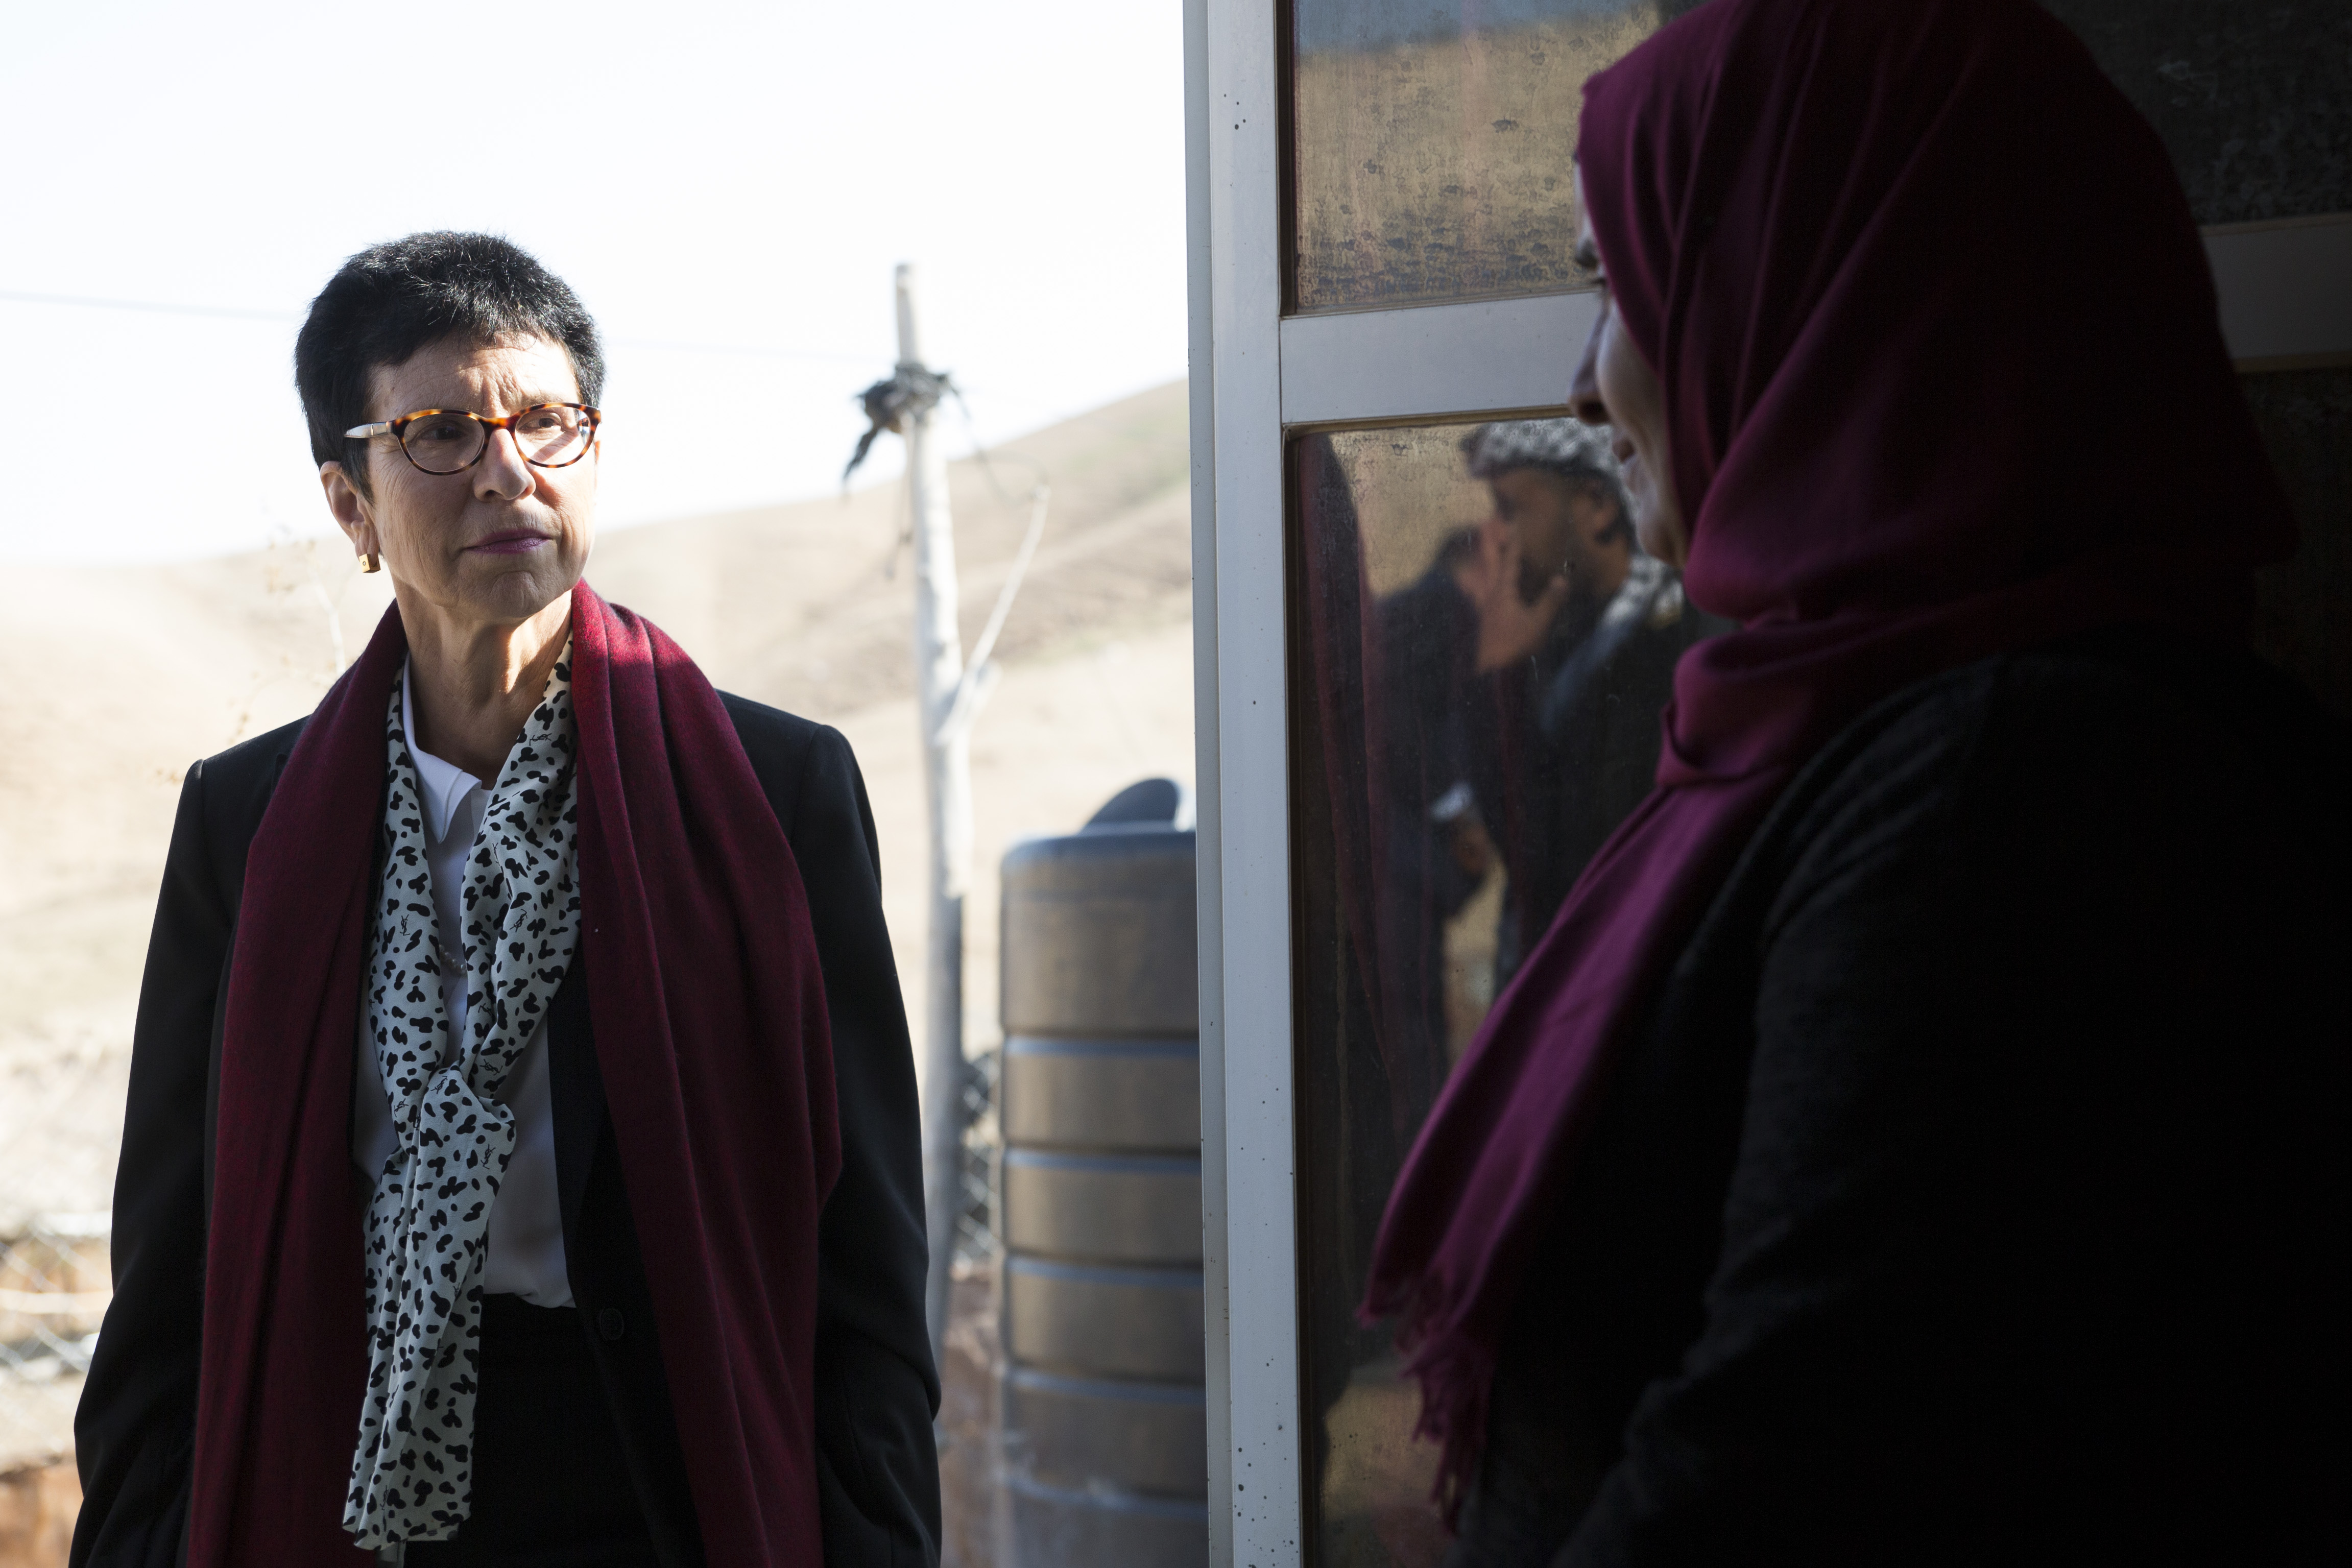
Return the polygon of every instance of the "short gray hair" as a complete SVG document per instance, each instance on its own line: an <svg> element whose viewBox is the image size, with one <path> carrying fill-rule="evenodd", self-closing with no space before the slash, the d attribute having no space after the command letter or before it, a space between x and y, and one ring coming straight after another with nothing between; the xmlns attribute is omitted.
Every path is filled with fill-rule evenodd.
<svg viewBox="0 0 2352 1568"><path fill-rule="evenodd" d="M1605 430L1571 418L1488 423L1475 427L1460 443L1471 478L1487 481L1507 471L1534 467L1591 488L1615 504L1621 520L1631 520L1631 504Z"/></svg>

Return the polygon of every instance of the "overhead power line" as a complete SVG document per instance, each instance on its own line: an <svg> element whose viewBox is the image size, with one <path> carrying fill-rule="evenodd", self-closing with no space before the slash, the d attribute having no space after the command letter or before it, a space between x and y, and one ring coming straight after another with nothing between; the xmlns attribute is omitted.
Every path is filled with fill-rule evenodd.
<svg viewBox="0 0 2352 1568"><path fill-rule="evenodd" d="M870 364L873 356L747 344L700 343L628 338L608 339L614 346L657 351L776 358L837 363Z"/></svg>
<svg viewBox="0 0 2352 1568"><path fill-rule="evenodd" d="M152 302L8 290L0 290L0 300L47 305L263 320L286 321L299 319L287 313L237 308Z"/></svg>
<svg viewBox="0 0 2352 1568"><path fill-rule="evenodd" d="M300 320L299 313L221 306L157 302L0 289L0 301L64 307L287 323ZM872 356L743 343L706 343L623 337L606 339L614 347L654 351L785 359L822 362L866 364Z"/></svg>

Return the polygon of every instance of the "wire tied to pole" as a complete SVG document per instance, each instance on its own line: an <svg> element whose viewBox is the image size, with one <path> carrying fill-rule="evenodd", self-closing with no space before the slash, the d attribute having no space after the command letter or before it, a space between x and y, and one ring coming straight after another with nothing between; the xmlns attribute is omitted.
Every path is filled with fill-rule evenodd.
<svg viewBox="0 0 2352 1568"><path fill-rule="evenodd" d="M914 361L900 361L889 378L876 382L856 396L869 422L843 473L843 486L866 459L875 441L885 432L905 435L911 422L952 397L972 434L973 455L1000 501L1011 502L973 429L970 406L948 372L932 371ZM967 730L977 718L1003 673L992 655L1043 534L1052 490L1045 476L1040 472L1031 492L1031 515L1021 546L944 715L932 735L934 744L943 744ZM893 549L890 565L895 568L897 549Z"/></svg>
<svg viewBox="0 0 2352 1568"><path fill-rule="evenodd" d="M867 455L875 440L885 432L905 434L909 422L932 409L947 395L961 396L946 371L934 372L917 361L899 361L890 377L871 384L856 396L869 421L869 427L860 437L841 478L844 486Z"/></svg>
<svg viewBox="0 0 2352 1568"><path fill-rule="evenodd" d="M1050 498L1050 485L1041 480L1033 486L1031 516L1024 537L946 713L934 734L935 742L945 743L970 727L993 690L1002 671L991 656L1043 534Z"/></svg>

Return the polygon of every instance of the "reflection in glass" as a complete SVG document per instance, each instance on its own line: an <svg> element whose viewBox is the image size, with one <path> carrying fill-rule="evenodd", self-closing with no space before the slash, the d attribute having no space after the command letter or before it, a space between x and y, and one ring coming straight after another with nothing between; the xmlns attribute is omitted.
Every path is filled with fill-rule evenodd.
<svg viewBox="0 0 2352 1568"><path fill-rule="evenodd" d="M1591 280L1571 263L1577 228L1570 167L1584 78L1619 58L1660 24L1659 0L1294 0L1292 78L1293 308L1299 310L1545 292L1585 286Z"/></svg>
<svg viewBox="0 0 2352 1568"><path fill-rule="evenodd" d="M1419 1396L1400 1375L1387 1330L1355 1325L1373 1232L1402 1155L1499 988L1549 925L1578 872L1649 789L1675 661L1716 624L1686 605L1675 575L1639 552L1604 436L1570 420L1345 432L1301 438L1292 448L1294 887L1298 907L1297 1034L1307 1396L1316 1563L1369 1568L1435 1563L1445 1541L1429 1500L1435 1451L1411 1439Z"/></svg>
<svg viewBox="0 0 2352 1568"><path fill-rule="evenodd" d="M2047 7L2079 36L2108 75L2157 130L2167 145L2199 224L2212 225L2345 212L2352 209L2352 9L2338 0L2294 0L2254 6L2237 0L2043 0Z"/></svg>

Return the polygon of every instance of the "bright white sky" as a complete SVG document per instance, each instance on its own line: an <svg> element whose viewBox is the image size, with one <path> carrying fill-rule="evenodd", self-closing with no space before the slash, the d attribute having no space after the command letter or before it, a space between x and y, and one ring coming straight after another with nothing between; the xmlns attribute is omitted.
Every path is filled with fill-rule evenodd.
<svg viewBox="0 0 2352 1568"><path fill-rule="evenodd" d="M580 291L610 342L601 518L609 528L829 492L864 423L849 399L895 358L892 265L917 262L925 357L963 385L982 439L995 441L1183 374L1185 351L1181 20L1177 5L1025 0L1009 4L617 5L184 5L90 0L11 9L0 60L0 294L73 296L273 314L267 319L0 301L0 559L138 562L259 547L275 529L328 526L290 379L298 317L343 257L374 241L428 227L499 231L533 252ZM885 437L859 480L897 471L899 444Z"/></svg>

